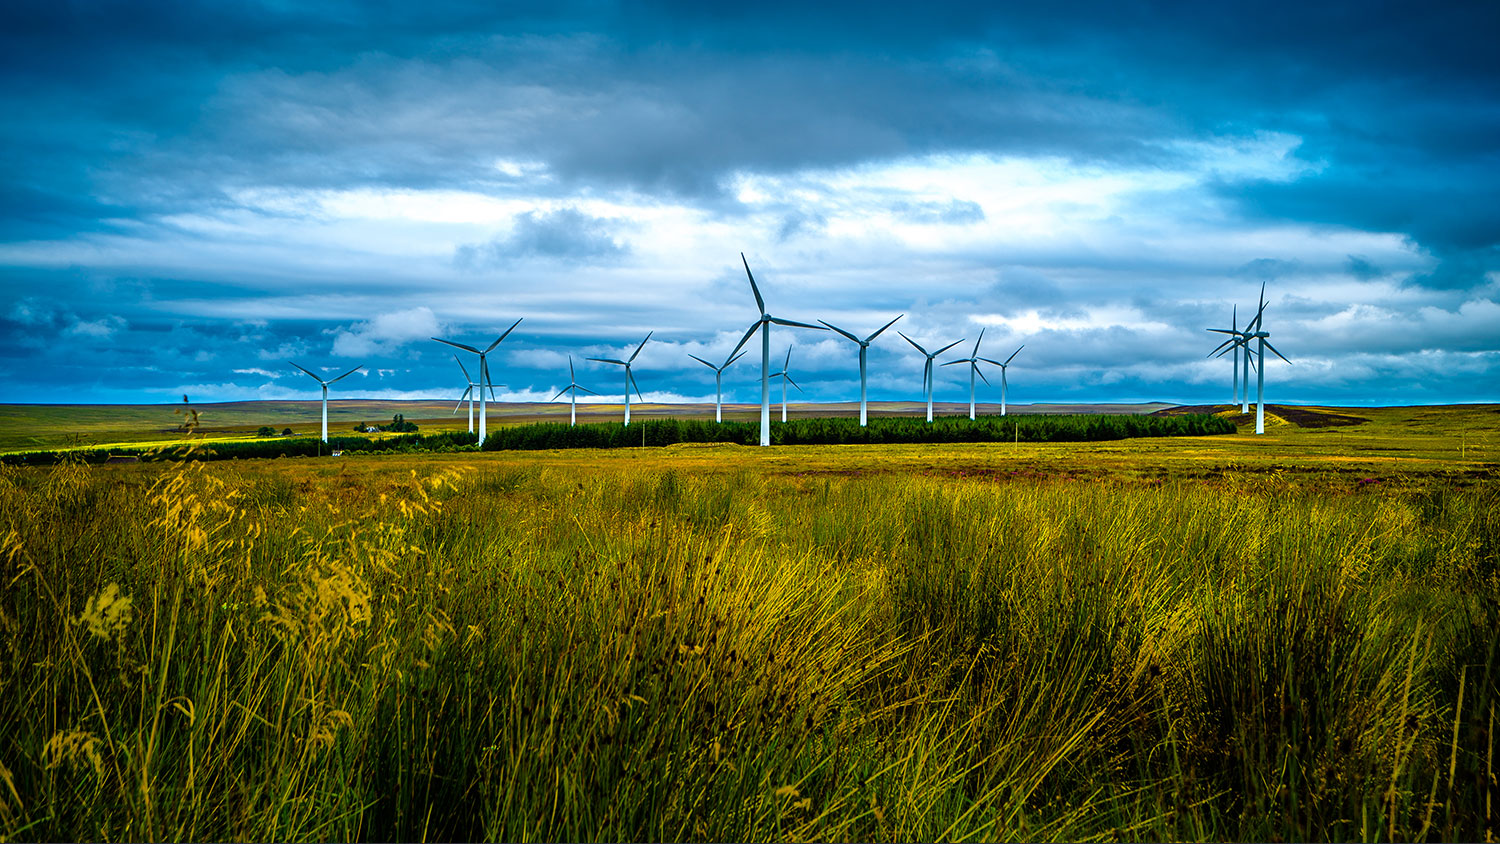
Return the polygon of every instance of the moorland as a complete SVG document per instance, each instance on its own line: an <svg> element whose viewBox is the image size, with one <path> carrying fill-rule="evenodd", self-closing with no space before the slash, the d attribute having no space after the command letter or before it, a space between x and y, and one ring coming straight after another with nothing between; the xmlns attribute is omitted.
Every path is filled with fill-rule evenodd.
<svg viewBox="0 0 1500 844"><path fill-rule="evenodd" d="M300 839L1493 840L1500 832L1494 732L1500 673L1500 406L1442 408L1271 408L1267 435L1240 434L1101 442L747 447L732 444L88 466L0 467L0 839Z"/></svg>

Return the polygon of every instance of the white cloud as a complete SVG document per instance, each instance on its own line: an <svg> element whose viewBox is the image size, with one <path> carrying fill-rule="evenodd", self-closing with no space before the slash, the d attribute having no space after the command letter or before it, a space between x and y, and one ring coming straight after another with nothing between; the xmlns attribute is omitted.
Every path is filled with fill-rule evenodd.
<svg viewBox="0 0 1500 844"><path fill-rule="evenodd" d="M427 340L441 333L441 325L429 307L420 306L406 310L381 314L367 322L358 323L348 329L339 329L334 332L333 355L343 357L357 357L381 354L389 354L404 344L419 340Z"/></svg>

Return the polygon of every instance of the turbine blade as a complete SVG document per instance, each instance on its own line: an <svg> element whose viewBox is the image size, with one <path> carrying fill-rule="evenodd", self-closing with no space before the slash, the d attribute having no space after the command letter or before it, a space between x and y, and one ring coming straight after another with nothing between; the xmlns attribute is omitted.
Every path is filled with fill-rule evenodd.
<svg viewBox="0 0 1500 844"><path fill-rule="evenodd" d="M789 374L784 373L783 376L792 386L797 388L799 392L804 392L796 382L791 378Z"/></svg>
<svg viewBox="0 0 1500 844"><path fill-rule="evenodd" d="M636 357L644 347L644 346L654 333L653 331L647 333L648 334L630 357L628 361L633 362Z"/></svg>
<svg viewBox="0 0 1500 844"><path fill-rule="evenodd" d="M1205 330L1207 331L1232 335L1238 336L1242 333L1235 329L1224 329L1210 328Z"/></svg>
<svg viewBox="0 0 1500 844"><path fill-rule="evenodd" d="M591 395L599 395L599 394L587 388L575 384L573 386L576 390L580 390Z"/></svg>
<svg viewBox="0 0 1500 844"><path fill-rule="evenodd" d="M869 336L864 342L867 343L871 342L882 333L889 328L905 314L898 315L898 316L883 326L878 330Z"/></svg>
<svg viewBox="0 0 1500 844"><path fill-rule="evenodd" d="M954 347L963 342L964 340L960 339L932 353L933 356L939 355L945 351Z"/></svg>
<svg viewBox="0 0 1500 844"><path fill-rule="evenodd" d="M326 383L332 384L352 374L362 368L364 365L359 365Z"/></svg>
<svg viewBox="0 0 1500 844"><path fill-rule="evenodd" d="M976 362L974 365L974 370L988 387L990 384L982 370L978 367Z"/></svg>
<svg viewBox="0 0 1500 844"><path fill-rule="evenodd" d="M551 401L556 401L560 397L567 393L569 389L573 389L571 384L569 388L565 388L548 400Z"/></svg>
<svg viewBox="0 0 1500 844"><path fill-rule="evenodd" d="M736 361L744 356L745 352L741 352L730 357L719 371L726 369Z"/></svg>
<svg viewBox="0 0 1500 844"><path fill-rule="evenodd" d="M793 347L789 344L785 358L784 367L784 371L789 369L789 365L790 355Z"/></svg>
<svg viewBox="0 0 1500 844"><path fill-rule="evenodd" d="M748 265L748 263L742 251L741 255L752 289L756 302L761 314L765 314L766 312L764 301Z"/></svg>
<svg viewBox="0 0 1500 844"><path fill-rule="evenodd" d="M858 343L861 342L855 335L824 320L820 319L817 321L854 342Z"/></svg>
<svg viewBox="0 0 1500 844"><path fill-rule="evenodd" d="M747 331L734 349L731 355L740 350L755 332L763 324L758 319Z"/></svg>
<svg viewBox="0 0 1500 844"><path fill-rule="evenodd" d="M471 352L471 353L480 354L480 350L472 346L467 345L434 337L432 339L438 342L442 343Z"/></svg>
<svg viewBox="0 0 1500 844"><path fill-rule="evenodd" d="M1022 344L1014 353L1006 360L1005 364L1008 365L1010 361L1014 359L1024 347L1025 344Z"/></svg>
<svg viewBox="0 0 1500 844"><path fill-rule="evenodd" d="M959 359L939 364L942 366L954 365L962 363L971 362L971 359Z"/></svg>
<svg viewBox="0 0 1500 844"><path fill-rule="evenodd" d="M714 365L703 359L693 354L689 353L689 356L700 363L712 369L718 369Z"/></svg>
<svg viewBox="0 0 1500 844"><path fill-rule="evenodd" d="M1284 361L1290 364L1291 362L1275 348L1272 344L1267 341L1265 344L1266 348L1270 350Z"/></svg>
<svg viewBox="0 0 1500 844"><path fill-rule="evenodd" d="M493 385L488 368L487 359L481 358L482 380L485 386L481 387L481 390L488 388L491 400L497 400L495 394Z"/></svg>
<svg viewBox="0 0 1500 844"><path fill-rule="evenodd" d="M634 387L639 398L644 401L643 395L642 395L637 383L634 378L630 368L627 366L626 370L627 378L629 385Z"/></svg>
<svg viewBox="0 0 1500 844"><path fill-rule="evenodd" d="M625 361L614 359L607 359L590 357L586 360L602 362L623 366L627 365Z"/></svg>
<svg viewBox="0 0 1500 844"><path fill-rule="evenodd" d="M465 376L467 382L472 383L472 379L469 375L466 368L456 354L452 357L460 367Z"/></svg>
<svg viewBox="0 0 1500 844"><path fill-rule="evenodd" d="M976 360L992 364L1003 368L1006 364L992 359L984 358L976 358Z"/></svg>
<svg viewBox="0 0 1500 844"><path fill-rule="evenodd" d="M289 364L302 371L319 382L320 384L323 383L323 379L313 373L305 368L293 362L288 361Z"/></svg>
<svg viewBox="0 0 1500 844"><path fill-rule="evenodd" d="M977 353L985 331L987 329L982 328L979 336L976 342L973 352L971 353L971 357L977 357Z"/></svg>
<svg viewBox="0 0 1500 844"><path fill-rule="evenodd" d="M1213 349L1207 356L1212 357L1222 349L1227 351L1226 347L1231 347L1238 342L1237 338L1231 338L1226 340Z"/></svg>
<svg viewBox="0 0 1500 844"><path fill-rule="evenodd" d="M898 334L924 355L928 354L925 349L902 332L898 330Z"/></svg>
<svg viewBox="0 0 1500 844"><path fill-rule="evenodd" d="M777 324L781 325L807 328L817 330L829 330L822 326L809 324L795 321L772 317L770 321Z"/></svg>
<svg viewBox="0 0 1500 844"><path fill-rule="evenodd" d="M515 323L503 332L485 351L486 354L491 351L502 341L507 337L522 320L522 318L518 318Z"/></svg>

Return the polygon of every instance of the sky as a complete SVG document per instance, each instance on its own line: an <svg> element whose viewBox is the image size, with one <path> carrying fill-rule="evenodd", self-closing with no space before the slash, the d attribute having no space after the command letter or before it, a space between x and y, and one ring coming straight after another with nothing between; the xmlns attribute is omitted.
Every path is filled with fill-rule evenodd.
<svg viewBox="0 0 1500 844"><path fill-rule="evenodd" d="M1229 402L1232 364L1208 356L1234 318L1243 328L1265 290L1264 330L1289 363L1272 358L1265 370L1268 402L1362 405L1498 401L1500 349L1500 4L1347 2L826 4L386 2L5 2L0 16L0 402L132 403L317 398L319 386L287 361L330 375L364 366L332 388L332 397L456 398L467 382L439 336L482 348L521 319L490 359L501 400L545 401L567 385L570 354L580 384L620 402L623 372L585 357L627 357L650 331L634 372L647 401L713 401L714 373L689 354L721 364L758 314L739 255L744 254L774 316L867 334L902 315L869 349L870 398L917 401L924 360L896 331L931 349L964 340L938 362L973 355L1007 359L1010 402ZM795 401L857 400L858 346L835 333L777 326L771 334L773 372L790 349ZM725 400L759 399L760 344L724 373ZM967 400L968 367L938 368L937 400ZM978 400L999 401L998 371L985 364Z"/></svg>

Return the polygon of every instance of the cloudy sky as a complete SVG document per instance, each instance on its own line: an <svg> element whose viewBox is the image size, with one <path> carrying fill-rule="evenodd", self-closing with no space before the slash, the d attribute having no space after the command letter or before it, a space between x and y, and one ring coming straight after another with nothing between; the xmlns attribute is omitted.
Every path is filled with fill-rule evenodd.
<svg viewBox="0 0 1500 844"><path fill-rule="evenodd" d="M687 355L722 361L757 314L739 256L744 251L775 316L829 321L863 335L904 314L870 349L872 398L916 399L923 360L894 330L930 347L984 336L980 355L1002 359L1025 343L1010 371L1012 401L1228 401L1229 361L1205 359L1236 305L1242 324L1266 286L1265 328L1293 364L1268 365L1268 400L1356 404L1496 401L1500 368L1500 4L1476 3L927 3L888 11L869 4L738 3L200 2L9 0L0 14L0 356L0 402L147 402L314 398L318 386L285 361L335 373L364 363L334 394L395 398L457 395L464 378L435 335L483 346L521 317L492 360L505 398L545 400L566 384L569 353L583 384L619 399L620 371L581 358L623 356L651 330L636 376L648 400L712 400L714 374ZM771 340L813 402L857 398L857 346L835 334L777 327ZM758 349L725 373L729 399L758 399ZM965 367L941 368L938 399L966 399Z"/></svg>

